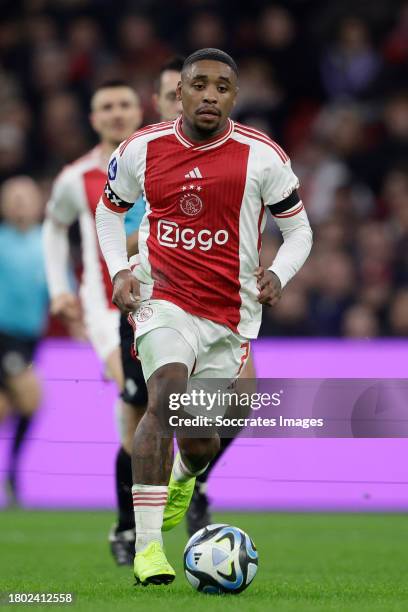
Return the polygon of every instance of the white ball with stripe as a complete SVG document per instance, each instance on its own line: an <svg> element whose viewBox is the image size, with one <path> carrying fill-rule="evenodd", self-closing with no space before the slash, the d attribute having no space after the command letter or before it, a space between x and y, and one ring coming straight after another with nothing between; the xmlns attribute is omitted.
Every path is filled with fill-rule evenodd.
<svg viewBox="0 0 408 612"><path fill-rule="evenodd" d="M258 566L258 554L255 546L249 535L237 527L225 524L212 524L196 532L187 542L184 552L184 567L186 578L193 588L199 591L210 594L230 593L235 594L242 592L251 584L257 572Z"/></svg>

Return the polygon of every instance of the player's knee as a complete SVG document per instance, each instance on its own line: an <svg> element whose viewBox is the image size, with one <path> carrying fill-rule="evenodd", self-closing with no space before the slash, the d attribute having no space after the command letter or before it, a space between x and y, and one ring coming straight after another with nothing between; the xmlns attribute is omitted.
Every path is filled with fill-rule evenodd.
<svg viewBox="0 0 408 612"><path fill-rule="evenodd" d="M13 402L17 410L22 414L28 416L32 415L39 407L42 397L40 384L35 374L31 371L27 371L16 377L10 381L10 388L12 395Z"/></svg>
<svg viewBox="0 0 408 612"><path fill-rule="evenodd" d="M7 417L10 411L10 404L6 394L2 392L0 392L0 423Z"/></svg>
<svg viewBox="0 0 408 612"><path fill-rule="evenodd" d="M194 465L209 463L216 455L219 451L220 447L220 439L218 435L211 438L185 438L178 441L179 445L184 457Z"/></svg>
<svg viewBox="0 0 408 612"><path fill-rule="evenodd" d="M125 435L123 439L122 446L125 451L130 455L132 455L133 441L133 436L127 435Z"/></svg>
<svg viewBox="0 0 408 612"><path fill-rule="evenodd" d="M187 387L188 370L186 365L182 363L169 363L157 369L149 379L149 383L154 379L155 384L165 388L173 385Z"/></svg>
<svg viewBox="0 0 408 612"><path fill-rule="evenodd" d="M176 363L172 364L167 364L161 367L149 378L148 385L148 405L147 410L150 412L161 412L169 409L170 398L174 394L180 395L186 391L188 378L188 372L187 367L183 364Z"/></svg>
<svg viewBox="0 0 408 612"><path fill-rule="evenodd" d="M119 348L117 348L107 356L105 360L105 373L108 379L112 379L115 381L119 389L123 389L124 383L123 369L121 361Z"/></svg>
<svg viewBox="0 0 408 612"><path fill-rule="evenodd" d="M34 414L38 409L40 405L42 397L41 391L39 386L36 388L33 387L30 392L27 388L21 396L18 403L18 406L20 410L20 413L26 416L30 416Z"/></svg>

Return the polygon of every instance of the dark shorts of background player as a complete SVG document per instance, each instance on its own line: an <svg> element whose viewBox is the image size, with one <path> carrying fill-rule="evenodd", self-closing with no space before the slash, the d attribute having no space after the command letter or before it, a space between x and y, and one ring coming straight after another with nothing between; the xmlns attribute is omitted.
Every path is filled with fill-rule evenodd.
<svg viewBox="0 0 408 612"><path fill-rule="evenodd" d="M121 315L120 324L120 341L122 365L124 373L124 390L122 393L122 398L125 402L135 406L143 406L147 404L147 389L143 374L142 367L139 359L133 357L133 353L132 349L134 341L134 332L125 315Z"/></svg>
<svg viewBox="0 0 408 612"><path fill-rule="evenodd" d="M0 331L0 388L7 389L7 380L12 377L20 374L30 366L34 358L36 348L38 343L38 339L29 339L18 337L4 333Z"/></svg>

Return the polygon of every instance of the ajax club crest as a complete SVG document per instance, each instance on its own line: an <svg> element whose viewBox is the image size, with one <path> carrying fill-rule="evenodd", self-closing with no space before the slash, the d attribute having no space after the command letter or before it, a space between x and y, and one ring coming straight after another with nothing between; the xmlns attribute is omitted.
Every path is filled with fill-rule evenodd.
<svg viewBox="0 0 408 612"><path fill-rule="evenodd" d="M141 306L136 312L136 321L141 322L143 322L149 319L153 314L153 309L149 306Z"/></svg>
<svg viewBox="0 0 408 612"><path fill-rule="evenodd" d="M202 188L200 185L188 184L190 185L183 185L181 189L183 193L180 198L179 201L180 208L184 214L190 217L196 216L200 214L203 208L203 202L199 194Z"/></svg>
<svg viewBox="0 0 408 612"><path fill-rule="evenodd" d="M187 193L180 198L180 208L186 215L190 216L194 216L198 215L201 211L203 207L202 201L200 197L194 193Z"/></svg>

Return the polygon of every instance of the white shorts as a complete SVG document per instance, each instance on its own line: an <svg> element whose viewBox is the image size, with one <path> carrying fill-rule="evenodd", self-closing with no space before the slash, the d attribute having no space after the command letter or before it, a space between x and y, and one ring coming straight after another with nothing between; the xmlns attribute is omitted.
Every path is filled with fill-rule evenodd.
<svg viewBox="0 0 408 612"><path fill-rule="evenodd" d="M86 328L86 332L91 343L99 358L105 362L111 353L120 346L119 326L120 322L120 312L115 309L106 309L96 309L89 313L85 310L84 320Z"/></svg>
<svg viewBox="0 0 408 612"><path fill-rule="evenodd" d="M178 306L166 300L145 300L133 314L137 351L141 360L145 381L160 367L169 363L185 363L192 378L204 378L208 379L219 378L233 380L238 377L245 364L249 354L250 344L248 339L232 331L227 327L209 320L189 314ZM160 330L160 334L148 334L154 330ZM178 333L177 337L174 332Z"/></svg>

